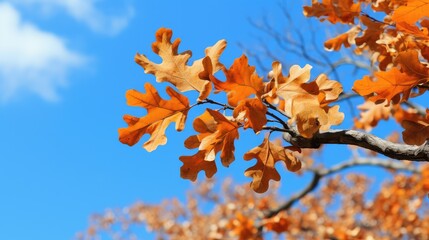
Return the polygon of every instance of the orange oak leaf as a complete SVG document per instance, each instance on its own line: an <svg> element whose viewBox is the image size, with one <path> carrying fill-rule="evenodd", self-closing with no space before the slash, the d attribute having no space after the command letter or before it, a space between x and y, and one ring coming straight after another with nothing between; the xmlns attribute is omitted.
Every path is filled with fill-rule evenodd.
<svg viewBox="0 0 429 240"><path fill-rule="evenodd" d="M202 160L209 161L214 161L217 153L221 152L220 156L222 164L225 166L229 166L235 159L234 153L235 149L233 140L238 139L239 135L238 129L239 125L235 122L229 120L219 112L209 109L207 109L204 113L195 119L193 125L194 129L201 134L191 136L185 140L185 145L188 149L199 148L199 150L205 154L197 156L203 157Z"/></svg>
<svg viewBox="0 0 429 240"><path fill-rule="evenodd" d="M166 92L172 98L168 100L162 99L154 87L149 83L145 84L146 93L141 93L135 90L126 91L127 105L143 107L147 109L147 113L144 117L138 118L126 114L123 119L127 122L128 127L119 129L119 140L123 143L131 146L137 143L144 134L151 134L149 140L144 143L144 148L150 152L156 149L160 145L165 145L167 141L165 134L165 131L169 124L175 122L177 131L183 131L188 111L190 108L188 99L183 95L175 91L171 87L167 87Z"/></svg>
<svg viewBox="0 0 429 240"><path fill-rule="evenodd" d="M395 59L395 64L400 65L402 71L407 73L409 75L414 76L418 79L421 79L422 82L426 80L426 81L429 80L429 67L423 64L422 63L419 59L419 55L418 51L413 49L410 49L405 51L399 52L398 56Z"/></svg>
<svg viewBox="0 0 429 240"><path fill-rule="evenodd" d="M411 25L405 22L400 22L396 24L397 31L398 30L404 33L406 33L412 35L415 39L429 40L429 35L428 28L426 27L421 28L421 29L415 25Z"/></svg>
<svg viewBox="0 0 429 240"><path fill-rule="evenodd" d="M382 102L384 103L376 104L371 101L365 101L364 103L358 106L358 109L362 111L360 114L360 118L354 120L354 124L356 128L360 129L364 129L366 131L371 131L373 127L377 126L378 122L383 119L388 120L391 113L391 106L385 106L388 104L387 101Z"/></svg>
<svg viewBox="0 0 429 240"><path fill-rule="evenodd" d="M392 99L394 103L398 103L400 100L405 101L409 98L412 88L418 84L422 82L422 79L411 76L407 74L402 72L397 68L393 68L386 72L382 71L374 73L376 80L372 81L370 77L366 76L361 80L355 81L354 85L352 89L360 95L363 96L369 96L369 100L376 102L385 100L386 99L389 104Z"/></svg>
<svg viewBox="0 0 429 240"><path fill-rule="evenodd" d="M354 24L354 18L360 15L360 3L356 3L352 0L323 0L320 2L317 0L312 0L312 6L304 6L304 15L307 17L313 17L311 16L317 17L322 21L327 20L333 23L341 22L342 23L347 23Z"/></svg>
<svg viewBox="0 0 429 240"><path fill-rule="evenodd" d="M258 193L262 193L267 191L269 186L269 181L271 180L280 181L280 176L275 167L276 162L283 161L286 165L289 171L298 171L301 167L301 162L293 155L291 151L300 151L300 149L295 147L284 147L276 143L270 142L267 136L261 145L252 149L245 154L243 158L246 160L250 160L254 158L257 160L256 164L245 171L245 176L253 178L251 185L252 189Z"/></svg>
<svg viewBox="0 0 429 240"><path fill-rule="evenodd" d="M240 101L252 95L261 96L264 88L262 78L258 76L255 70L255 66L249 66L247 57L243 55L239 58L235 59L230 69L223 68L224 73L226 77L226 81L222 82L212 75L210 75L210 79L214 84L218 92L222 91L227 92L228 104L232 106L237 106Z"/></svg>
<svg viewBox="0 0 429 240"><path fill-rule="evenodd" d="M186 51L179 54L178 49L180 43L180 39L176 39L172 44L171 41L172 33L171 29L161 28L156 32L156 40L152 45L153 52L157 54L161 57L162 61L159 65L151 61L144 54L136 54L135 61L144 68L145 72L155 75L157 82L169 82L176 86L179 91L183 92L193 90L200 92L199 100L205 99L210 93L212 86L209 80L201 78L200 73L204 71L203 60L205 58L194 61L192 65L188 67L187 63L192 55L191 51ZM219 40L214 46L210 47L205 50L206 58L210 57L211 68L213 73L221 69L222 64L219 62L219 58L226 46L226 40Z"/></svg>
<svg viewBox="0 0 429 240"><path fill-rule="evenodd" d="M406 0L406 4L403 5L398 7L394 12L392 16L392 20L396 22L405 22L409 24L415 24L417 20L424 17L428 17L429 9L429 0Z"/></svg>
<svg viewBox="0 0 429 240"><path fill-rule="evenodd" d="M238 118L240 114L244 113L245 120L244 121L244 129L251 128L253 129L255 133L261 131L263 127L267 122L266 114L267 112L267 108L260 99L246 99L240 102L233 112L233 117Z"/></svg>
<svg viewBox="0 0 429 240"><path fill-rule="evenodd" d="M178 159L183 162L183 164L180 169L180 176L185 179L190 179L188 180L194 181L196 180L199 172L203 170L204 171L207 178L211 178L217 171L216 163L213 161L208 161L204 160L205 155L204 151L200 151L195 154L196 155L190 156L182 156Z"/></svg>
<svg viewBox="0 0 429 240"><path fill-rule="evenodd" d="M325 40L324 46L326 50L331 51L333 50L338 51L340 50L342 45L344 45L345 48L347 48L351 46L349 41L349 37L348 33L344 33L337 36L326 41Z"/></svg>

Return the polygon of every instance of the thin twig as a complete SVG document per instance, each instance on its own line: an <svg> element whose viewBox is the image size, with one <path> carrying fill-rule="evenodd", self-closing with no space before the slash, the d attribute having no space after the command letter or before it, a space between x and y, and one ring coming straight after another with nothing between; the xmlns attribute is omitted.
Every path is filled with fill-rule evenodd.
<svg viewBox="0 0 429 240"><path fill-rule="evenodd" d="M213 104L221 106L225 109L234 110L234 108L233 107L226 104L220 103L216 101L210 99L206 99L201 101L202 104L207 103Z"/></svg>

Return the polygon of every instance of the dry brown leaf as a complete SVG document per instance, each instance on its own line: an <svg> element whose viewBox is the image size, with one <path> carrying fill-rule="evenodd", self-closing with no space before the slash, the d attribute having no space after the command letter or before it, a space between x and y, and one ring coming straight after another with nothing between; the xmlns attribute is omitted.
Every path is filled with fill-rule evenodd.
<svg viewBox="0 0 429 240"><path fill-rule="evenodd" d="M217 169L215 161L208 161L204 160L205 155L205 151L198 151L195 155L191 156L182 156L178 159L183 162L183 164L180 169L180 176L185 179L190 179L188 180L194 181L196 180L199 172L203 170L204 171L207 178L211 178L217 171Z"/></svg>
<svg viewBox="0 0 429 240"><path fill-rule="evenodd" d="M402 133L403 139L405 143L413 145L420 145L424 143L428 138L429 140L429 119L427 118L423 121L418 121L418 122L406 120L402 121L401 126L405 129Z"/></svg>
<svg viewBox="0 0 429 240"><path fill-rule="evenodd" d="M243 158L246 160L250 160L254 158L257 160L256 164L245 171L245 176L252 177L253 179L251 185L252 189L257 192L260 193L266 192L268 189L270 180L279 181L281 177L275 168L275 163L279 161L283 161L287 166L288 170L293 171L298 171L301 167L301 162L293 155L291 151L300 151L300 149L295 147L284 147L278 144L272 142L266 137L261 145L252 149L245 154Z"/></svg>

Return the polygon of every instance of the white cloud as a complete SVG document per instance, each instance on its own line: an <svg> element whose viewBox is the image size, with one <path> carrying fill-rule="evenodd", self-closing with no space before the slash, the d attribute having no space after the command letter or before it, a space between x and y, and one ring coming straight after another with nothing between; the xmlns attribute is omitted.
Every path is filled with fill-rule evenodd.
<svg viewBox="0 0 429 240"><path fill-rule="evenodd" d="M45 12L53 12L60 9L65 10L67 14L74 18L74 19L87 25L93 30L97 32L113 35L116 34L125 28L134 14L133 8L130 5L121 16L110 16L105 14L98 9L95 4L96 0L11 0L14 2L39 7Z"/></svg>
<svg viewBox="0 0 429 240"><path fill-rule="evenodd" d="M85 61L85 57L67 48L63 39L51 33L43 31L30 23L24 22L21 18L19 13L11 4L4 2L0 2L0 101L4 102L18 95L19 93L27 91L37 94L43 98L50 101L54 101L58 99L57 88L67 85L66 76L70 69L82 65Z"/></svg>

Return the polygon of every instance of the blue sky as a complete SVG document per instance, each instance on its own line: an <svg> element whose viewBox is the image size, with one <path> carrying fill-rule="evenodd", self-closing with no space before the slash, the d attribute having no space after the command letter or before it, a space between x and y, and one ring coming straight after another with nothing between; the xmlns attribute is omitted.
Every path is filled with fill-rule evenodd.
<svg viewBox="0 0 429 240"><path fill-rule="evenodd" d="M154 83L153 76L144 74L142 69L133 61L136 51L157 59L150 49L156 30L161 27L173 28L174 36L182 39L181 50L192 49L195 59L201 57L205 48L224 38L229 42L222 59L227 66L244 51L237 43L251 47L257 47L256 35L261 34L248 23L249 18L257 20L265 16L274 23L281 24L280 12L276 1L271 2L254 0L182 1L171 1L53 0L10 0L0 2L0 130L3 136L0 147L0 239L16 240L27 239L72 239L75 233L86 228L88 218L92 213L99 212L111 207L122 207L140 200L154 204L166 198L177 197L182 199L192 183L179 177L180 155L190 155L195 152L183 148L183 140L193 133L190 118L186 130L182 133L176 133L169 128L167 144L150 153L141 148L142 142L131 148L118 142L117 128L126 126L121 117L126 113L143 115L144 111L126 106L125 91L132 88L142 91L144 82ZM218 177L232 176L236 182L250 182L241 173L252 164L238 161L228 169L219 168ZM260 144L263 136L244 135L238 143L237 160L247 150ZM290 192L297 189L297 184L289 184L285 179L283 185ZM301 15L300 5L290 6L295 15ZM166 85L161 85L160 92L164 91Z"/></svg>

